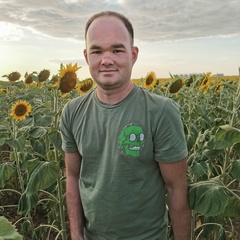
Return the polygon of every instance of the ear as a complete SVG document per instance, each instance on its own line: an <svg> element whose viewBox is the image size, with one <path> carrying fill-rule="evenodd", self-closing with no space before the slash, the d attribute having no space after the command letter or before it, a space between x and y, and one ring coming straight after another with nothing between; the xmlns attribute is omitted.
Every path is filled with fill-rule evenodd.
<svg viewBox="0 0 240 240"><path fill-rule="evenodd" d="M132 60L133 66L136 61L138 57L139 50L138 47L134 46L132 49Z"/></svg>
<svg viewBox="0 0 240 240"><path fill-rule="evenodd" d="M88 65L88 60L87 51L88 50L84 49L83 52L85 59Z"/></svg>

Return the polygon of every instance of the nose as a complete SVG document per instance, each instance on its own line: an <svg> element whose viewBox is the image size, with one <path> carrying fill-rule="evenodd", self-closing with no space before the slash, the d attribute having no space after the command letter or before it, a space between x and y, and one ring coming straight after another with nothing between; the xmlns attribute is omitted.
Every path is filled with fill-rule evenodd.
<svg viewBox="0 0 240 240"><path fill-rule="evenodd" d="M110 54L108 53L107 53L103 55L102 59L101 64L105 66L112 65L113 64L113 60Z"/></svg>

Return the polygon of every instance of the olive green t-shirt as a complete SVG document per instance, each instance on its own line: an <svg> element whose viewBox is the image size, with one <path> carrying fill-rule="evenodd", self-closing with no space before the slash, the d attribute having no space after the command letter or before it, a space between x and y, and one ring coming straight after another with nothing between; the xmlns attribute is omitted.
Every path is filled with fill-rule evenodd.
<svg viewBox="0 0 240 240"><path fill-rule="evenodd" d="M86 219L85 234L85 240L163 240L167 239L167 224L164 183L159 168L158 162L172 162L180 160L187 156L187 149L179 109L173 100L157 95L139 87L135 86L128 96L115 105L107 105L98 100L95 89L89 93L70 101L63 110L60 128L62 136L62 147L65 152L79 152L82 158L79 182L80 192Z"/></svg>

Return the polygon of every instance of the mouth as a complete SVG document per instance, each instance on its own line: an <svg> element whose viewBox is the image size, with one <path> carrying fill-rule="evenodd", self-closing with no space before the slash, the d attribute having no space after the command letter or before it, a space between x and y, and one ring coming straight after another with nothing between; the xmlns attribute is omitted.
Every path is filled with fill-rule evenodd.
<svg viewBox="0 0 240 240"><path fill-rule="evenodd" d="M103 69L105 70L101 70L98 72L108 74L117 72L117 70L113 69Z"/></svg>

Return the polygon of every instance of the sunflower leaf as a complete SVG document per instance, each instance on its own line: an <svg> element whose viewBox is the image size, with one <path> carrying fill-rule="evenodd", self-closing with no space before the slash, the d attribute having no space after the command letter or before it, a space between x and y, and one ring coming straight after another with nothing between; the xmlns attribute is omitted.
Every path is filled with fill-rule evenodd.
<svg viewBox="0 0 240 240"><path fill-rule="evenodd" d="M51 125L52 121L52 118L48 116L38 113L34 115L34 122L35 126L44 127L49 127L47 126Z"/></svg>
<svg viewBox="0 0 240 240"><path fill-rule="evenodd" d="M61 151L63 149L61 148L62 142L60 132L56 129L52 129L50 133L49 134L49 138L51 142L57 150Z"/></svg>
<svg viewBox="0 0 240 240"><path fill-rule="evenodd" d="M6 162L1 164L0 165L0 188L4 188L6 182L10 179L12 175L15 171L15 167L12 165Z"/></svg>
<svg viewBox="0 0 240 240"><path fill-rule="evenodd" d="M17 231L15 228L5 217L1 216L0 217L0 230L1 228L0 235L0 240L8 239L15 240L22 240L23 238Z"/></svg>
<svg viewBox="0 0 240 240"><path fill-rule="evenodd" d="M224 126L220 126L215 135L213 145L213 149L223 149L231 147L234 144L240 142L240 129L235 128L231 127L228 125L222 125Z"/></svg>
<svg viewBox="0 0 240 240"><path fill-rule="evenodd" d="M23 150L25 146L26 141L25 137L21 136L17 139L11 138L10 138L7 142L10 147L18 150L19 151L23 151Z"/></svg>
<svg viewBox="0 0 240 240"><path fill-rule="evenodd" d="M239 160L235 160L233 161L231 170L230 175L237 180L240 181L240 158Z"/></svg>
<svg viewBox="0 0 240 240"><path fill-rule="evenodd" d="M39 197L37 193L28 193L26 190L21 196L21 197L18 204L18 212L21 213L25 213L31 211L36 205L39 200Z"/></svg>
<svg viewBox="0 0 240 240"><path fill-rule="evenodd" d="M201 213L206 216L214 216L223 213L228 203L229 197L225 190L224 191L224 187L220 181L216 179L211 179L211 180L194 183L190 185L189 197L190 203L191 208L197 213Z"/></svg>
<svg viewBox="0 0 240 240"><path fill-rule="evenodd" d="M205 161L200 162L194 161L193 161L192 165L190 170L191 170L192 173L196 179L197 180L198 180L204 177L206 178L207 176L208 171L208 167Z"/></svg>
<svg viewBox="0 0 240 240"><path fill-rule="evenodd" d="M48 162L40 161L38 162L34 162L35 166L32 170L31 168L31 175L30 175L26 191L29 193L33 193L37 192L41 189L45 189L51 186L56 180L58 176L59 172L59 166L56 164L52 162Z"/></svg>
<svg viewBox="0 0 240 240"><path fill-rule="evenodd" d="M39 138L43 136L47 133L47 129L43 127L36 127L32 129L29 131L30 136L34 138Z"/></svg>

